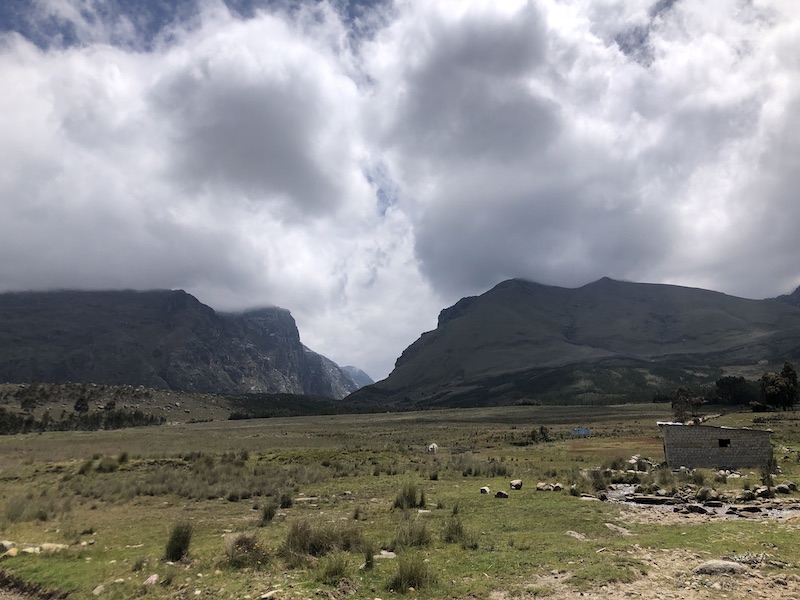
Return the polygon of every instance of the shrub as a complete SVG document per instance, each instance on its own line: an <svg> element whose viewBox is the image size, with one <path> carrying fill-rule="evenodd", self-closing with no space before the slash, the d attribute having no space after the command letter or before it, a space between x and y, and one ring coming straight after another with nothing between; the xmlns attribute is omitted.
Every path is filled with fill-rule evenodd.
<svg viewBox="0 0 800 600"><path fill-rule="evenodd" d="M173 525L167 544L165 552L165 559L169 561L178 561L184 558L188 553L193 531L192 525L184 522Z"/></svg>
<svg viewBox="0 0 800 600"><path fill-rule="evenodd" d="M336 553L321 562L317 575L317 580L328 585L334 585L348 576L348 563L346 555L342 553Z"/></svg>
<svg viewBox="0 0 800 600"><path fill-rule="evenodd" d="M420 497L418 500L418 492L416 484L410 482L406 482L396 496L394 503L394 508L405 509L412 508L423 507L425 503L425 498L424 491L420 493Z"/></svg>
<svg viewBox="0 0 800 600"><path fill-rule="evenodd" d="M259 568L265 565L268 559L268 554L266 550L259 542L254 534L248 533L239 533L226 538L226 555L230 566L236 568L250 567L255 568Z"/></svg>
<svg viewBox="0 0 800 600"><path fill-rule="evenodd" d="M277 512L277 504L270 502L263 507L261 513L261 519L259 525L264 526L271 522L274 518Z"/></svg>
<svg viewBox="0 0 800 600"><path fill-rule="evenodd" d="M423 547L431 544L431 535L427 528L427 524L422 521L408 519L401 522L397 529L395 539L393 543L393 548L396 549L410 547Z"/></svg>
<svg viewBox="0 0 800 600"><path fill-rule="evenodd" d="M368 570L373 568L374 566L375 546L371 543L365 543L363 547L364 563L364 569Z"/></svg>
<svg viewBox="0 0 800 600"><path fill-rule="evenodd" d="M400 593L406 593L411 588L418 590L431 585L435 582L435 577L430 569L421 556L417 555L411 556L401 556L398 560L398 568L397 572L390 580L387 587L390 591L394 591Z"/></svg>
<svg viewBox="0 0 800 600"><path fill-rule="evenodd" d="M322 556L335 550L348 551L364 547L363 535L354 522L332 523L314 525L307 519L293 521L289 528L283 550L285 554L297 556L298 555Z"/></svg>
<svg viewBox="0 0 800 600"><path fill-rule="evenodd" d="M447 543L461 543L466 537L462 520L456 517L451 517L446 521L442 536L443 541Z"/></svg>
<svg viewBox="0 0 800 600"><path fill-rule="evenodd" d="M281 493L279 500L279 504L280 508L285 509L290 508L293 504L293 498L291 492L285 491Z"/></svg>

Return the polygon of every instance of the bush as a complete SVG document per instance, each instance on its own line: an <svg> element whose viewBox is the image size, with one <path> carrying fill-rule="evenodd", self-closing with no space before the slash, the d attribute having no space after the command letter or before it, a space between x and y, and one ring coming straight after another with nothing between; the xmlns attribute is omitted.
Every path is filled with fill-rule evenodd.
<svg viewBox="0 0 800 600"><path fill-rule="evenodd" d="M390 580L387 586L388 590L400 593L406 593L411 588L418 590L431 585L435 583L435 577L430 569L421 556L417 555L411 556L401 556L398 560L398 568L397 572Z"/></svg>
<svg viewBox="0 0 800 600"><path fill-rule="evenodd" d="M286 491L281 493L279 501L279 505L281 509L286 509L290 508L293 504L293 498L291 492Z"/></svg>
<svg viewBox="0 0 800 600"><path fill-rule="evenodd" d="M427 528L427 524L422 521L408 519L401 522L397 529L395 539L393 543L393 548L396 549L411 547L423 547L431 544L431 535Z"/></svg>
<svg viewBox="0 0 800 600"><path fill-rule="evenodd" d="M266 550L259 542L254 534L248 533L240 533L226 538L226 555L230 566L236 568L250 567L257 568L263 567L267 562L268 558L268 554Z"/></svg>
<svg viewBox="0 0 800 600"><path fill-rule="evenodd" d="M443 541L447 543L459 543L465 539L465 533L462 520L456 517L452 517L447 520L442 535Z"/></svg>
<svg viewBox="0 0 800 600"><path fill-rule="evenodd" d="M335 585L341 580L346 578L348 574L348 563L346 555L342 553L337 553L325 559L320 565L317 575L317 580L328 585Z"/></svg>
<svg viewBox="0 0 800 600"><path fill-rule="evenodd" d="M394 508L404 509L422 507L425 505L425 498L424 491L419 494L419 500L418 497L417 485L408 481L397 494L394 503Z"/></svg>
<svg viewBox="0 0 800 600"><path fill-rule="evenodd" d="M169 537L165 552L165 559L169 561L179 561L188 555L189 548L193 532L193 528L191 524L183 522L174 525Z"/></svg>
<svg viewBox="0 0 800 600"><path fill-rule="evenodd" d="M353 522L334 523L314 525L306 519L291 522L283 549L284 553L290 556L307 555L318 557L329 553L335 550L348 551L362 548L364 544L362 532Z"/></svg>
<svg viewBox="0 0 800 600"><path fill-rule="evenodd" d="M261 513L261 519L259 525L263 527L269 523L273 520L277 512L277 504L270 502L263 507Z"/></svg>

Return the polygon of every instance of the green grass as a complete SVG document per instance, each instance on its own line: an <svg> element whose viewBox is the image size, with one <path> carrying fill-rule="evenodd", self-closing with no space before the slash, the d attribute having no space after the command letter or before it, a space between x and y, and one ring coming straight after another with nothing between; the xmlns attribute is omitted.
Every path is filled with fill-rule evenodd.
<svg viewBox="0 0 800 600"><path fill-rule="evenodd" d="M146 578L156 573L161 583L146 590L153 599L195 594L233 599L265 593L265 582L292 591L290 597L311 597L319 586L335 587L346 578L355 600L378 597L394 584L399 592L420 568L437 576L414 586L417 598L487 597L495 590L546 596L549 586L524 587L554 570L570 573L566 584L577 590L641 578L647 567L628 552L633 542L645 549L688 550L713 558L744 552L768 552L772 560L794 563L800 552L800 541L787 524L760 520L724 521L676 526L629 524L621 516L619 505L583 500L568 493L571 482L591 487L585 472L635 455L664 460L655 420L667 418L661 406L628 406L598 411L573 408L526 407L381 415L221 422L127 431L0 437L0 538L24 542L70 544L62 553L4 559L0 567L26 580L69 593L74 600L91 600L94 587L104 584L104 598L138 597ZM783 479L798 479L800 435L792 415L769 423L784 450L776 452ZM192 533L188 556L170 566L163 555L174 523L190 523ZM745 481L758 486L759 473L718 483L710 471L703 473L705 484L724 490L742 490ZM505 500L479 494L480 486L508 490L510 479L522 478L525 486ZM553 442L520 445L516 442L545 425ZM536 481L562 482L563 492L535 492ZM591 425L594 437L574 439L568 433L575 425ZM605 526L606 522L629 528L637 537L624 539ZM373 554L393 547L399 556L393 560L370 560ZM414 507L394 508L398 495L409 498L413 487ZM423 446L433 440L441 447L436 457L423 454ZM96 469L106 457L117 456L115 470ZM751 413L725 416L726 423L753 420ZM282 493L294 498L290 506L279 508ZM685 485L682 476L670 474L670 484ZM478 466L480 474L465 473L464 465ZM585 541L566 535L567 530L581 533ZM438 478L428 476L435 465Z"/></svg>

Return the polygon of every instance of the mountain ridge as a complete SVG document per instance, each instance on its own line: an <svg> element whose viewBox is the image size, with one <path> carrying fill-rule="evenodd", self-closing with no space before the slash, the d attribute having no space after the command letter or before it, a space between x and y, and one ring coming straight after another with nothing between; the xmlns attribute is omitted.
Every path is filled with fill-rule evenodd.
<svg viewBox="0 0 800 600"><path fill-rule="evenodd" d="M421 407L543 401L611 402L632 399L649 400L654 392L683 383L706 384L730 370L754 375L787 360L800 358L800 309L780 299L751 300L699 288L660 284L625 282L604 278L576 288L549 286L521 279L505 280L483 294L462 299L440 312L437 328L424 334L401 353L390 376L349 396L351 402L383 401L402 407Z"/></svg>
<svg viewBox="0 0 800 600"><path fill-rule="evenodd" d="M183 290L117 290L95 291L59 290L48 292L13 292L0 294L0 381L15 383L41 382L46 383L86 382L114 385L140 385L157 389L228 394L251 393L282 393L305 394L340 399L359 387L350 375L333 362L302 345L296 323L288 310L276 307L264 307L236 313L217 312Z"/></svg>

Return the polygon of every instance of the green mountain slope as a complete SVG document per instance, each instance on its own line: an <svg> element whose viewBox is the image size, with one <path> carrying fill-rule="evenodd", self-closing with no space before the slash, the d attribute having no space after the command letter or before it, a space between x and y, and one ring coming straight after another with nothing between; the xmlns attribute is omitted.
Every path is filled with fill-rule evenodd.
<svg viewBox="0 0 800 600"><path fill-rule="evenodd" d="M352 402L385 402L402 406L462 406L519 402L611 402L627 400L649 400L654 392L679 385L711 382L725 370L758 375L769 367L800 356L800 308L773 300L749 300L705 290L666 285L627 283L605 278L577 289L547 286L521 280L509 280L478 297L465 298L440 314L438 328L425 334L402 353L389 377L348 397Z"/></svg>

